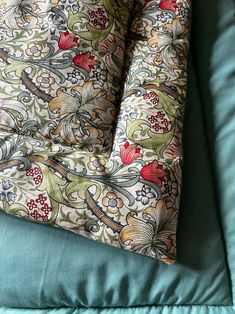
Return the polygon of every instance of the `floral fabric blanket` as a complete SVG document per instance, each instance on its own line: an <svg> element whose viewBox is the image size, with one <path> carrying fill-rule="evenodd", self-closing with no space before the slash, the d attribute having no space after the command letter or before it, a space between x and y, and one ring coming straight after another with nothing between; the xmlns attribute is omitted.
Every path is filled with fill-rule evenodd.
<svg viewBox="0 0 235 314"><path fill-rule="evenodd" d="M176 255L176 231L181 181L182 146L181 142L186 84L186 68L190 7L189 0L6 0L0 1L0 209L9 214L66 229L95 240L162 260L167 263L175 262Z"/></svg>

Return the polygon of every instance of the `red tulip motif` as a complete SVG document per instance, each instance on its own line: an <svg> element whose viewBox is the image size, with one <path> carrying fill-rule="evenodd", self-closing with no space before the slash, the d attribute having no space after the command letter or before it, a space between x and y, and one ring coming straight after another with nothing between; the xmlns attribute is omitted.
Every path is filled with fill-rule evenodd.
<svg viewBox="0 0 235 314"><path fill-rule="evenodd" d="M123 163L128 165L132 163L132 162L138 158L142 157L142 154L140 153L140 149L139 147L138 149L136 144L132 144L130 145L128 141L125 144L120 146L120 156Z"/></svg>
<svg viewBox="0 0 235 314"><path fill-rule="evenodd" d="M81 68L82 68L88 72L92 72L91 71L95 66L97 63L98 62L94 61L95 56L93 56L89 53L91 52L86 52L88 53L83 53L74 57L73 59L73 63L77 66Z"/></svg>
<svg viewBox="0 0 235 314"><path fill-rule="evenodd" d="M73 34L67 31L65 32L60 32L60 36L58 44L59 48L63 50L69 49L73 47L76 47L78 43L79 39L78 37L77 37Z"/></svg>
<svg viewBox="0 0 235 314"><path fill-rule="evenodd" d="M155 159L154 161L145 166L141 169L140 174L145 180L152 182L161 187L162 186L162 182L166 180L165 179L168 174L164 169L163 171L163 165L159 164Z"/></svg>
<svg viewBox="0 0 235 314"><path fill-rule="evenodd" d="M179 7L177 3L176 4L176 0L161 0L159 4L159 8L163 10L168 10L177 11L175 10Z"/></svg>

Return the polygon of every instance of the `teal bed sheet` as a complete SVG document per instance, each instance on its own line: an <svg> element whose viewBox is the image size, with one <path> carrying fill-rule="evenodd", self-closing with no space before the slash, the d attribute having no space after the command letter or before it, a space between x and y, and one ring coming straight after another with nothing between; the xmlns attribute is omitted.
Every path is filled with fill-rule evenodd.
<svg viewBox="0 0 235 314"><path fill-rule="evenodd" d="M185 151L184 184L180 222L178 232L178 263L170 267L156 261L108 247L66 232L27 222L20 221L16 218L1 216L1 227L0 250L7 253L0 258L0 281L4 283L0 289L0 304L6 306L35 308L68 306L81 307L100 307L135 306L167 304L205 304L209 305L220 304L227 305L231 303L228 274L225 264L225 259L218 219L206 144L204 136L203 120L193 70L190 69L191 76L189 81L188 106L185 124Z"/></svg>
<svg viewBox="0 0 235 314"><path fill-rule="evenodd" d="M184 175L180 217L178 231L178 262L171 266L164 265L151 259L103 245L69 233L65 231L31 223L1 214L0 219L0 313L6 314L23 313L42 314L46 313L67 314L120 314L180 314L224 314L235 313L233 306L234 297L235 255L234 243L235 239L235 164L234 160L235 152L235 94L233 90L235 85L235 47L234 43L235 33L235 5L233 0L215 1L194 0L193 5L193 19L191 52L193 56L189 63L189 74L184 136Z"/></svg>
<svg viewBox="0 0 235 314"><path fill-rule="evenodd" d="M232 306L201 306L195 305L193 306L158 306L160 307L154 306L150 307L146 306L142 307L116 308L110 308L112 309L105 308L101 309L95 308L84 309L74 308L64 308L44 309L40 310L34 309L2 309L2 313L7 314L24 314L22 313L31 314L234 314L234 310Z"/></svg>

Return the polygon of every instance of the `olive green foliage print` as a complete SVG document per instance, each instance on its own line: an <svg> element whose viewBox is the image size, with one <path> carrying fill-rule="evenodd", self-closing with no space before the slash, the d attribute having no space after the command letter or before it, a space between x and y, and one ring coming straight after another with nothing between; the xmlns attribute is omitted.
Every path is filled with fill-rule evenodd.
<svg viewBox="0 0 235 314"><path fill-rule="evenodd" d="M9 214L60 227L101 242L159 259L167 263L173 263L176 257L176 229L181 179L182 146L181 141L186 83L186 65L190 8L188 0L0 0L0 209Z"/></svg>

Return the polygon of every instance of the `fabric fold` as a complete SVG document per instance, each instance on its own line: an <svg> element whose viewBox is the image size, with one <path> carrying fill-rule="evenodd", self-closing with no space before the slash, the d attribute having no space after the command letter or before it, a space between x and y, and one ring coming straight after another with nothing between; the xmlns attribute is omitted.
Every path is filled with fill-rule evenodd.
<svg viewBox="0 0 235 314"><path fill-rule="evenodd" d="M184 103L186 91L186 68L190 6L188 0L182 1L169 0L113 1L106 0L76 1L48 0L42 1L32 0L7 2L3 0L4 14L2 21L0 55L1 82L0 93L0 151L1 209L6 213L67 229L83 236L171 263L176 259L176 232L181 180L182 145L181 141L183 122Z"/></svg>

